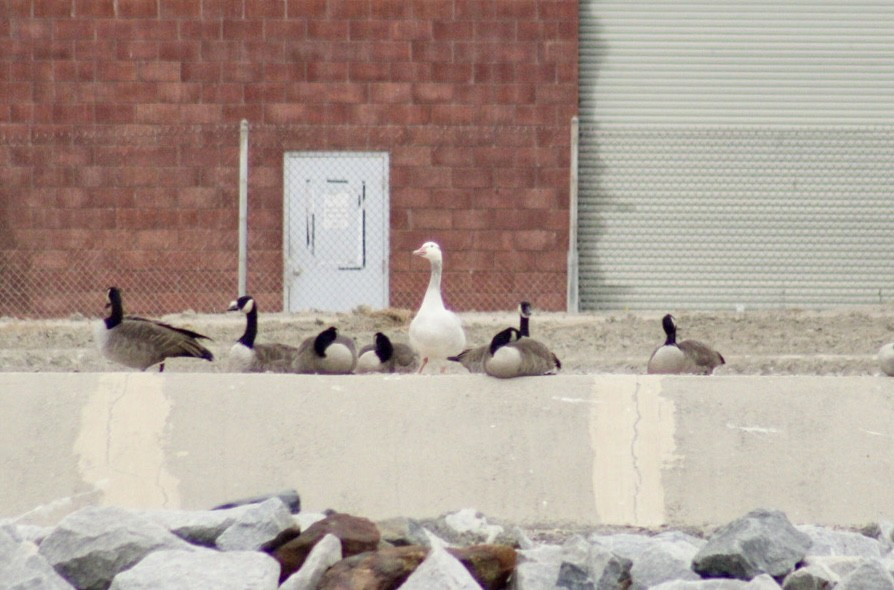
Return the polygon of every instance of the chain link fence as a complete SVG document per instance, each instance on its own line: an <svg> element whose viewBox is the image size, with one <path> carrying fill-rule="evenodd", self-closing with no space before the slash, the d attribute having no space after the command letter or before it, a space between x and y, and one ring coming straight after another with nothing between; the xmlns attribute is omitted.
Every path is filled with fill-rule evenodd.
<svg viewBox="0 0 894 590"><path fill-rule="evenodd" d="M0 317L57 317L102 315L107 286L122 287L126 312L153 315L185 311L220 312L237 292L239 281L239 123L218 125L143 125L78 128L0 128L0 196ZM460 146L486 151L514 136L520 153L529 159L506 165L567 171L554 153L558 136L567 144L567 129L556 127L365 127L330 125L250 125L246 287L266 311L298 309L348 310L359 305L417 308L428 280L428 264L410 255L427 232L405 227L405 211L395 211L392 170L402 170L415 151ZM431 238L446 234L455 247L446 253L444 299L457 310L513 309L520 297L532 299L543 309L564 309L565 267L516 270L496 259L498 251L514 244L497 234L501 244L481 247L488 229L472 219L467 233L483 236L470 241L459 237L463 229L427 219L418 200L407 208L432 228ZM446 215L458 216L463 203L447 204L428 200ZM541 230L542 211L528 211L529 232ZM553 211L549 223L555 226L568 211ZM412 200L425 189L413 189L399 198ZM463 169L474 174L475 162L468 161ZM565 246L550 244L563 257Z"/></svg>

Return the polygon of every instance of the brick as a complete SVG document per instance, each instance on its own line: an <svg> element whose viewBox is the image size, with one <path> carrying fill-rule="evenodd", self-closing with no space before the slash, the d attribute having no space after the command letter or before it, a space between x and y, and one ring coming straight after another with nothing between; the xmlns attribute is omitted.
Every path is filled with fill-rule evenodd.
<svg viewBox="0 0 894 590"><path fill-rule="evenodd" d="M419 103L435 104L436 103L449 103L453 102L454 85L448 84L424 83L422 84L413 84L412 91L413 101Z"/></svg>
<svg viewBox="0 0 894 590"><path fill-rule="evenodd" d="M211 20L186 20L178 21L179 39L185 39L193 41L212 40L221 40L223 27L221 19L215 19ZM207 17L207 3L205 13Z"/></svg>
<svg viewBox="0 0 894 590"><path fill-rule="evenodd" d="M327 0L286 0L286 12L288 18L320 18L327 16Z"/></svg>
<svg viewBox="0 0 894 590"><path fill-rule="evenodd" d="M408 210L408 224L410 229L423 230L428 231L450 229L452 228L452 217L448 214L438 209L427 208L425 209L412 209Z"/></svg>
<svg viewBox="0 0 894 590"><path fill-rule="evenodd" d="M493 177L491 169L483 169L479 167L465 168L454 167L451 171L451 186L458 188L485 188L493 186Z"/></svg>
<svg viewBox="0 0 894 590"><path fill-rule="evenodd" d="M578 3L566 0L539 0L538 13L540 19L549 20L571 21L576 22L578 17Z"/></svg>
<svg viewBox="0 0 894 590"><path fill-rule="evenodd" d="M432 23L432 36L435 41L456 42L470 40L474 38L474 23L471 21L464 21L450 20L448 21L436 21Z"/></svg>
<svg viewBox="0 0 894 590"><path fill-rule="evenodd" d="M432 64L428 63L397 62L391 64L391 82L426 82L431 80Z"/></svg>
<svg viewBox="0 0 894 590"><path fill-rule="evenodd" d="M117 3L118 18L151 18L159 16L158 9L158 0L125 0L127 1Z"/></svg>
<svg viewBox="0 0 894 590"><path fill-rule="evenodd" d="M537 18L537 10L538 0L496 0L494 3L494 14L499 19L515 19L524 21Z"/></svg>
<svg viewBox="0 0 894 590"><path fill-rule="evenodd" d="M115 16L115 0L74 0L74 12L79 17L106 18L110 18Z"/></svg>
<svg viewBox="0 0 894 590"><path fill-rule="evenodd" d="M387 62L400 61L407 61L411 59L412 52L410 42L404 41L395 41L391 42L382 41L378 42L371 42L366 53L366 57L371 61Z"/></svg>
<svg viewBox="0 0 894 590"><path fill-rule="evenodd" d="M263 69L252 63L248 62L232 62L223 67L221 79L224 82L231 82L250 83L257 82L263 79Z"/></svg>
<svg viewBox="0 0 894 590"><path fill-rule="evenodd" d="M434 81L439 82L462 83L472 83L473 68L471 64L453 64L441 63L434 66L432 73L432 77Z"/></svg>
<svg viewBox="0 0 894 590"><path fill-rule="evenodd" d="M136 80L136 64L130 62L120 61L101 61L97 63L97 81L131 81Z"/></svg>
<svg viewBox="0 0 894 590"><path fill-rule="evenodd" d="M413 15L417 18L436 21L439 20L446 20L455 18L454 5L453 0L413 0Z"/></svg>
<svg viewBox="0 0 894 590"><path fill-rule="evenodd" d="M307 31L306 20L301 20L271 20L265 21L265 39L269 41L274 40L293 41L306 39Z"/></svg>
<svg viewBox="0 0 894 590"><path fill-rule="evenodd" d="M173 82L168 83L161 83L156 86L157 91L156 95L159 102L170 103L190 103L199 102L202 97L202 88L200 84L193 83Z"/></svg>
<svg viewBox="0 0 894 590"><path fill-rule="evenodd" d="M374 103L410 103L413 99L413 86L407 83L393 83L386 82L382 83L374 83L369 86L369 100Z"/></svg>
<svg viewBox="0 0 894 590"><path fill-rule="evenodd" d="M202 0L158 0L159 8L159 13L162 18L196 18L201 16L202 12Z"/></svg>
<svg viewBox="0 0 894 590"><path fill-rule="evenodd" d="M74 45L72 41L68 40L52 40L52 41L41 43L35 46L32 51L33 60L57 60L72 59L74 55Z"/></svg>
<svg viewBox="0 0 894 590"><path fill-rule="evenodd" d="M353 82L377 82L388 81L390 78L390 64L383 62L370 63L370 62L349 63L349 80Z"/></svg>
<svg viewBox="0 0 894 590"><path fill-rule="evenodd" d="M334 19L366 19L370 17L370 4L371 0L329 0L329 16Z"/></svg>
<svg viewBox="0 0 894 590"><path fill-rule="evenodd" d="M22 41L44 41L52 39L52 22L49 20L36 20L38 19L28 20L23 19L15 22L13 30L16 37Z"/></svg>
<svg viewBox="0 0 894 590"><path fill-rule="evenodd" d="M329 20L309 20L307 26L307 37L311 40L322 40L335 41L339 40L346 41L349 39L349 24L347 21Z"/></svg>
<svg viewBox="0 0 894 590"><path fill-rule="evenodd" d="M244 0L202 0L203 14L204 18L242 18L244 15Z"/></svg>
<svg viewBox="0 0 894 590"><path fill-rule="evenodd" d="M245 3L245 17L248 19L282 19L285 15L285 4L281 1L249 1Z"/></svg>
<svg viewBox="0 0 894 590"><path fill-rule="evenodd" d="M262 83L247 85L244 91L245 100L252 103L262 102L267 103L272 103L285 102L286 98L285 84L279 83Z"/></svg>
<svg viewBox="0 0 894 590"><path fill-rule="evenodd" d="M453 57L453 47L451 43L447 42L413 41L410 46L411 50L411 57L412 61L441 62L446 63L452 61Z"/></svg>
<svg viewBox="0 0 894 590"><path fill-rule="evenodd" d="M255 19L253 20L225 20L223 23L223 35L224 39L231 42L239 40L243 41L247 41L259 39L263 37L263 21Z"/></svg>
<svg viewBox="0 0 894 590"><path fill-rule="evenodd" d="M221 105L207 104L184 104L179 106L180 111L179 116L179 120L184 123L193 124L206 124L219 123L223 122L222 109Z"/></svg>
<svg viewBox="0 0 894 590"><path fill-rule="evenodd" d="M451 226L456 229L485 229L489 227L493 227L495 216L494 210L488 209L458 209L452 211L452 222Z"/></svg>
<svg viewBox="0 0 894 590"><path fill-rule="evenodd" d="M240 43L225 41L203 41L201 47L201 56L204 61L209 61L228 62L241 60L242 54L242 48Z"/></svg>
<svg viewBox="0 0 894 590"><path fill-rule="evenodd" d="M307 64L307 80L311 82L331 82L348 81L349 64L342 62L338 63L326 62L315 62Z"/></svg>
<svg viewBox="0 0 894 590"><path fill-rule="evenodd" d="M53 21L53 37L57 40L70 40L89 39L94 37L95 33L95 25L93 21L87 20L58 19Z"/></svg>
<svg viewBox="0 0 894 590"><path fill-rule="evenodd" d="M367 88L366 84L350 83L339 84L335 83L307 83L288 90L289 100L296 100L301 102L322 103L334 103L357 104L367 102Z"/></svg>
<svg viewBox="0 0 894 590"><path fill-rule="evenodd" d="M390 26L390 38L399 41L428 41L433 40L433 26L430 20L404 20L393 22Z"/></svg>
<svg viewBox="0 0 894 590"><path fill-rule="evenodd" d="M176 40L178 41L158 42L158 59L165 61L174 61L178 62L191 61L196 61L200 58L201 46L198 41L194 41Z"/></svg>
<svg viewBox="0 0 894 590"><path fill-rule="evenodd" d="M96 71L93 63L88 63L72 61L64 61L60 62L55 62L53 68L53 76L54 80L59 81L90 82L94 80Z"/></svg>
<svg viewBox="0 0 894 590"><path fill-rule="evenodd" d="M40 0L42 1L33 3L33 13L35 18L63 18L70 17L72 12L73 6L72 0Z"/></svg>
<svg viewBox="0 0 894 590"><path fill-rule="evenodd" d="M135 114L136 122L150 124L170 124L179 122L179 109L178 105L157 103L149 103L145 104L137 104Z"/></svg>
<svg viewBox="0 0 894 590"><path fill-rule="evenodd" d="M357 20L349 22L349 29L348 36L351 41L365 41L386 39L390 39L391 29L390 22L379 20Z"/></svg>
<svg viewBox="0 0 894 590"><path fill-rule="evenodd" d="M433 124L454 125L468 125L474 123L477 115L477 107L470 105L439 105L432 105L431 119Z"/></svg>
<svg viewBox="0 0 894 590"><path fill-rule="evenodd" d="M180 66L180 62L150 62L138 64L137 75L138 80L150 82L175 82L180 81L181 77Z"/></svg>
<svg viewBox="0 0 894 590"><path fill-rule="evenodd" d="M370 17L373 19L384 19L391 20L407 18L413 14L413 8L412 3L405 0L377 0L370 3Z"/></svg>
<svg viewBox="0 0 894 590"><path fill-rule="evenodd" d="M511 21L475 21L473 28L473 38L477 40L482 40L502 42L507 41L515 41L517 37L517 26L515 22Z"/></svg>
<svg viewBox="0 0 894 590"><path fill-rule="evenodd" d="M73 124L88 124L92 122L92 116L93 112L90 105L80 104L57 104L53 106L53 122L55 123L68 125Z"/></svg>
<svg viewBox="0 0 894 590"><path fill-rule="evenodd" d="M198 63L188 62L182 64L181 71L182 80L185 82L219 82L221 79L221 73L222 65L219 63Z"/></svg>

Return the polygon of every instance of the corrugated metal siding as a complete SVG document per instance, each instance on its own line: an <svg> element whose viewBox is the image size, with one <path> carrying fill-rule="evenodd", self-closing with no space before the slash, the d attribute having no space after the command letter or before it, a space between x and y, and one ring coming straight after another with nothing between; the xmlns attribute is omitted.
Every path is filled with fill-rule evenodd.
<svg viewBox="0 0 894 590"><path fill-rule="evenodd" d="M801 306L810 308L894 300L894 34L894 10L889 2L863 3L809 1L761 2L652 2L583 0L580 5L581 139L579 201L580 299L582 309L655 309Z"/></svg>

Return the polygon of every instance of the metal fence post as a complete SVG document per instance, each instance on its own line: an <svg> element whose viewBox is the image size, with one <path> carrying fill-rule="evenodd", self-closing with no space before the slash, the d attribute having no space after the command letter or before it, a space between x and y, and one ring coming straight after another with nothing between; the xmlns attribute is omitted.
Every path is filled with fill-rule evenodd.
<svg viewBox="0 0 894 590"><path fill-rule="evenodd" d="M238 296L246 295L247 255L247 200L248 178L248 143L249 125L247 120L243 119L240 125L239 164L239 198L238 243Z"/></svg>
<svg viewBox="0 0 894 590"><path fill-rule="evenodd" d="M576 314L579 310L579 293L578 284L579 262L577 238L578 222L578 168L579 146L579 118L575 116L571 118L570 159L569 213L569 237L567 267L567 312Z"/></svg>

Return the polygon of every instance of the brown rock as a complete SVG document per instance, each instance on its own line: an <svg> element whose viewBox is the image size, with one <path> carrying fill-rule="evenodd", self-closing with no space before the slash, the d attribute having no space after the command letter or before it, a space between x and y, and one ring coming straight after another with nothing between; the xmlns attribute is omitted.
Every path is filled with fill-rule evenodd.
<svg viewBox="0 0 894 590"><path fill-rule="evenodd" d="M512 547L505 545L491 545L483 544L460 548L448 548L447 551L461 562L484 590L502 590L508 587L509 578L516 566L516 550Z"/></svg>
<svg viewBox="0 0 894 590"><path fill-rule="evenodd" d="M419 546L404 546L387 548L377 551L360 554L339 561L326 572L320 582L317 590L393 590L401 585L426 557L429 549Z"/></svg>
<svg viewBox="0 0 894 590"><path fill-rule="evenodd" d="M374 523L367 519L341 513L334 513L310 526L297 537L273 550L271 554L281 565L280 584L302 566L307 556L318 541L328 534L332 534L340 539L342 546L342 553L345 558L377 549L380 539L380 534Z"/></svg>

